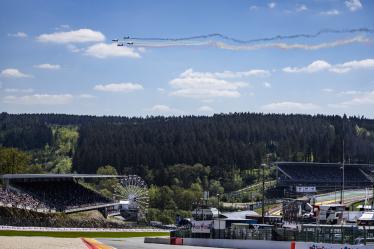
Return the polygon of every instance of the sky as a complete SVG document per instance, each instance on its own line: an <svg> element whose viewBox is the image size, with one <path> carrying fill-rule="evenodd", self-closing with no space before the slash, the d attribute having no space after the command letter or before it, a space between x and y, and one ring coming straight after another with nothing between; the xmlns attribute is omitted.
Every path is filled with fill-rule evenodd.
<svg viewBox="0 0 374 249"><path fill-rule="evenodd" d="M0 111L12 113L59 113L101 115L143 116L152 115L212 115L216 113L245 112L324 114L353 115L374 118L374 0L297 0L293 1L237 0L136 1L46 0L0 0ZM203 37L210 34L222 34L210 36Z"/></svg>

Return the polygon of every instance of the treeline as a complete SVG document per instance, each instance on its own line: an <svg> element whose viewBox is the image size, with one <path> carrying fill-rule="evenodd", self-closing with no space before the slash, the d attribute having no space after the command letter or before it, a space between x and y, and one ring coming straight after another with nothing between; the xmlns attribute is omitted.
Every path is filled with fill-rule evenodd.
<svg viewBox="0 0 374 249"><path fill-rule="evenodd" d="M32 115L19 116L15 115L9 115L5 113L0 113L0 145L7 147L14 147L19 148L25 150L29 150L41 148L48 144L52 143L52 132L50 128L43 122L37 118Z"/></svg>
<svg viewBox="0 0 374 249"><path fill-rule="evenodd" d="M113 165L120 174L127 173L139 174L144 177L151 169L155 181L160 180L159 186L165 185L169 179L165 170L167 166L184 163L191 165L198 163L210 166L212 179L235 170L245 170L257 167L265 160L266 155L271 155L271 160L337 162L342 160L342 145L344 139L346 161L358 163L367 163L374 162L374 121L363 117L294 115L249 113L218 114L211 117L201 116L131 118L123 117L103 117L55 114L13 114L1 113L0 118L0 145L7 147L15 147L27 150L41 148L53 142L52 126L57 125L72 125L78 127L79 138L73 154L73 171L81 173L95 173L101 165Z"/></svg>
<svg viewBox="0 0 374 249"><path fill-rule="evenodd" d="M219 174L232 168L246 169L257 167L264 161L265 155L271 154L274 160L301 161L338 162L342 160L343 140L345 141L346 160L358 163L368 163L374 161L374 121L361 118L351 118L336 116L325 116L261 114L238 113L240 114L216 115L209 117L175 117L169 118L161 117L137 120L132 122L118 123L93 123L81 125L77 148L73 161L73 169L79 172L95 172L98 166L108 164L113 165L119 172L123 172L127 168L132 169L132 173L142 174L145 168L158 169L180 163L193 164L198 162L210 166Z"/></svg>

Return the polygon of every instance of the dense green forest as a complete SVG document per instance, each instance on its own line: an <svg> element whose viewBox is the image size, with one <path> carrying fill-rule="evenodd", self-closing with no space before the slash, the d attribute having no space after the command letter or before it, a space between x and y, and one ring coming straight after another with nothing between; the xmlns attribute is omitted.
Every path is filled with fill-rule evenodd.
<svg viewBox="0 0 374 249"><path fill-rule="evenodd" d="M258 166L263 160L265 155L270 153L275 160L334 162L341 161L342 153L342 140L345 140L346 159L358 163L368 163L374 161L374 120L356 117L324 116L241 113L227 114L220 114L209 117L202 116L130 118L124 117L102 117L56 114L22 114L18 115L4 113L0 114L0 144L5 147L14 147L24 150L42 149L47 145L53 145L55 138L55 126L76 127L79 137L75 148L70 148L64 153L73 156L73 170L82 173L95 173L100 166L109 164L114 166L120 174L129 171L140 174L145 174L146 170L161 169L167 166L184 163L191 165L198 163L220 169L231 168L248 169Z"/></svg>
<svg viewBox="0 0 374 249"><path fill-rule="evenodd" d="M254 182L257 177L249 170L256 169L267 157L272 161L303 161L338 162L342 160L342 143L344 138L346 161L358 163L374 163L374 121L363 117L294 115L250 113L216 114L210 117L204 116L162 117L131 118L125 117L101 117L78 115L54 114L13 114L1 113L0 118L0 145L4 147L13 147L31 153L32 172L43 171L58 173L76 172L81 173L96 173L99 167L111 164L119 174L137 174L146 179L148 183L160 186L175 186L176 172L191 175L193 179L199 179L203 187L207 189L209 181L216 180L228 191L234 190ZM204 165L205 169L199 171L195 164Z"/></svg>
<svg viewBox="0 0 374 249"><path fill-rule="evenodd" d="M261 181L259 166L266 161L303 161L338 162L342 160L343 139L344 140L346 161L358 163L374 163L374 121L362 117L293 115L249 113L217 114L210 117L202 116L130 118L124 117L103 117L55 114L13 114L1 113L0 118L0 173L72 173L102 173L106 171L117 174L137 174L144 178L150 187L150 210L148 214L150 220L160 220L166 223L172 222L176 213L186 214L200 198L203 190L210 190L212 202L216 201L216 195L230 192ZM103 181L89 186L109 197L116 183ZM239 201L258 200L255 192L240 197ZM266 172L266 180L274 179L274 173L270 167ZM223 194L222 201L230 197Z"/></svg>

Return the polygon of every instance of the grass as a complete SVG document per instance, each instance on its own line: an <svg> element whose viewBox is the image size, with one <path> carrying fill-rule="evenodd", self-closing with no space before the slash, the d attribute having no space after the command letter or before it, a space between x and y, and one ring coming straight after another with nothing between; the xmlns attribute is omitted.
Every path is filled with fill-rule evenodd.
<svg viewBox="0 0 374 249"><path fill-rule="evenodd" d="M144 237L153 236L151 237L160 236L167 236L171 233L167 232L95 232L65 231L60 232L50 231L22 231L2 230L0 232L0 236L41 236L48 237L71 238L76 238L80 237L93 238L117 238L140 237Z"/></svg>

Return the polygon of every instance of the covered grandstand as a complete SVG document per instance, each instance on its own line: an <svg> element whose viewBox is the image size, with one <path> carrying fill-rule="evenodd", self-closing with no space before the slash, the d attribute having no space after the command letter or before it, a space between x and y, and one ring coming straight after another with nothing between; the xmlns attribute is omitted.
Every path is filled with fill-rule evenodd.
<svg viewBox="0 0 374 249"><path fill-rule="evenodd" d="M291 193L304 192L304 193L328 190L336 190L341 188L343 183L343 164L339 163L324 163L302 162L276 162L276 176L278 188L283 188L285 192ZM374 165L366 164L344 164L344 187L352 189L355 188L362 188L371 187L373 184L373 176Z"/></svg>
<svg viewBox="0 0 374 249"><path fill-rule="evenodd" d="M7 206L31 209L37 211L63 212L68 213L97 209L106 212L119 204L119 202L103 196L99 193L81 184L81 180L87 179L120 178L124 176L110 175L98 175L76 174L7 174L0 177L5 187L6 188L1 190L0 204Z"/></svg>

